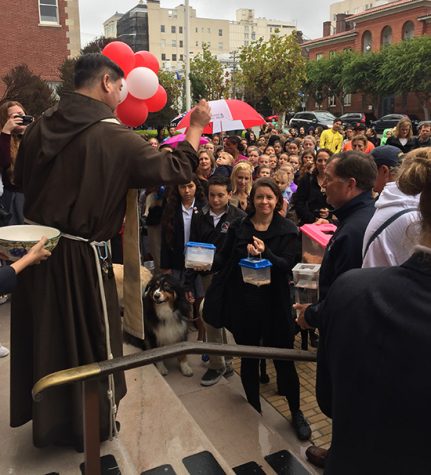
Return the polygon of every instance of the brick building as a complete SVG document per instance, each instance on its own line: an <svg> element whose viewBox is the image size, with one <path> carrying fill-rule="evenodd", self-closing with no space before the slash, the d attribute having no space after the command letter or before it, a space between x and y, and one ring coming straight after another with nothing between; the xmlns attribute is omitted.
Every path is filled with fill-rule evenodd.
<svg viewBox="0 0 431 475"><path fill-rule="evenodd" d="M0 49L0 79L14 67L20 64L27 64L31 71L39 75L51 84L56 85L59 81L59 75L58 68L66 58L76 56L80 49L80 36L78 0L20 0L20 2L4 2L0 19L2 38ZM0 81L0 98L4 92L4 84Z"/></svg>
<svg viewBox="0 0 431 475"><path fill-rule="evenodd" d="M335 34L331 34L331 21L323 22L323 37L304 42L302 46L307 53L310 60L318 60L344 50L351 50L366 53L372 51L378 51L386 45L417 36L431 35L431 0L400 0L366 10L354 15L337 14ZM392 113L405 113L423 118L423 108L414 94L381 97L379 110L375 111L362 94L353 94L346 97L344 103L344 112L372 112L377 116ZM340 105L332 99L327 99L322 103L322 108L329 110L336 114L340 112ZM307 109L316 109L314 100L308 99Z"/></svg>

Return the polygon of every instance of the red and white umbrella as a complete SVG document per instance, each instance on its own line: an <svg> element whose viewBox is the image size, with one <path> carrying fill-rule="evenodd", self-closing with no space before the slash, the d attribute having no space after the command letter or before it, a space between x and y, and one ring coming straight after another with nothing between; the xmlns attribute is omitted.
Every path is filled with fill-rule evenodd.
<svg viewBox="0 0 431 475"><path fill-rule="evenodd" d="M209 101L209 105L211 109L211 118L210 122L204 129L203 134L210 134L234 130L241 130L260 125L265 123L264 118L252 107L244 101L233 99L223 99L221 100ZM190 116L193 109L186 114L177 125L177 130L184 129L190 126Z"/></svg>

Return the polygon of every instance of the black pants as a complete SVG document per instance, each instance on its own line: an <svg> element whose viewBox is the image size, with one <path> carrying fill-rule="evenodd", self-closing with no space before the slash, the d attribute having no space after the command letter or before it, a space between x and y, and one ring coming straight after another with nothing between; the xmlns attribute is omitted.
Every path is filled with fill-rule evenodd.
<svg viewBox="0 0 431 475"><path fill-rule="evenodd" d="M290 408L291 412L297 411L300 406L300 389L299 378L293 361L277 360L273 360L276 372L276 377L278 393L286 397ZM248 402L260 413L261 409L259 390L259 359L247 358L241 358L241 379ZM234 335L237 344L259 346L261 343L261 335L258 334L252 335L249 328L246 335ZM265 342L266 346L272 346L270 342ZM293 344L288 346L293 348Z"/></svg>

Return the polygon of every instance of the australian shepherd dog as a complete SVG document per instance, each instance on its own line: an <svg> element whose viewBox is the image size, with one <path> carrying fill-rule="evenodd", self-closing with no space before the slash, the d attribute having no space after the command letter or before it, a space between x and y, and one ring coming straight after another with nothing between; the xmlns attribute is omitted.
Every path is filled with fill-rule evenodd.
<svg viewBox="0 0 431 475"><path fill-rule="evenodd" d="M188 318L190 311L190 305L186 299L185 292L179 281L169 274L155 276L151 279L146 288L143 296L144 308L145 346L147 349L160 347L177 343L187 340ZM187 361L187 356L183 355L178 358L181 373L185 376L192 376L193 372ZM168 370L162 361L155 364L162 375L168 375Z"/></svg>

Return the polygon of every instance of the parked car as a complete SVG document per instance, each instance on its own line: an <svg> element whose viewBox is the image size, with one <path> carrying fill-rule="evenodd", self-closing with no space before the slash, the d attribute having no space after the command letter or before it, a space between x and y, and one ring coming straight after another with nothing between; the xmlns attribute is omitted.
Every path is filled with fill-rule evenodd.
<svg viewBox="0 0 431 475"><path fill-rule="evenodd" d="M355 112L344 113L340 118L343 122L343 126L347 126L349 125L354 127L360 124L362 124L368 127L371 125L372 121L376 121L376 117L371 113Z"/></svg>
<svg viewBox="0 0 431 475"><path fill-rule="evenodd" d="M273 115L265 117L265 120L268 122L274 122L272 121L278 122L279 118L279 116L277 115Z"/></svg>
<svg viewBox="0 0 431 475"><path fill-rule="evenodd" d="M292 118L289 123L289 126L299 129L300 127L304 127L306 132L311 126L315 128L319 126L326 129L331 127L335 118L333 114L327 111L303 111L301 112L297 112Z"/></svg>
<svg viewBox="0 0 431 475"><path fill-rule="evenodd" d="M408 118L412 121L413 133L417 135L417 130L418 122L417 118L412 117L410 118L405 114L388 114L378 119L371 124L378 134L382 134L385 129L390 128L394 128L397 124L402 118Z"/></svg>

